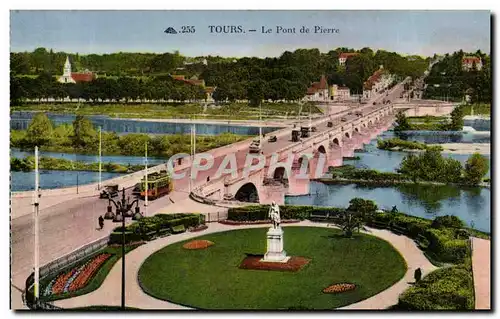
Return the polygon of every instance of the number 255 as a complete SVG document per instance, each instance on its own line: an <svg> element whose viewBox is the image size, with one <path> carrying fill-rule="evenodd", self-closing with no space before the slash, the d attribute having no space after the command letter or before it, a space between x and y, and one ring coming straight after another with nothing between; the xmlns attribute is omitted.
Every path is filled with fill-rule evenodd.
<svg viewBox="0 0 500 319"><path fill-rule="evenodd" d="M193 26L182 26L182 32L185 33L195 33L195 27Z"/></svg>

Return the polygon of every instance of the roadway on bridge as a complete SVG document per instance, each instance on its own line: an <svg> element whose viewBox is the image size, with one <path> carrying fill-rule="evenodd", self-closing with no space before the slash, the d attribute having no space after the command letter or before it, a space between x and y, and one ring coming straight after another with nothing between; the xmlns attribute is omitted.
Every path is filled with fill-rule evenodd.
<svg viewBox="0 0 500 319"><path fill-rule="evenodd" d="M87 243L105 236L109 234L115 226L112 222L106 221L104 230L97 230L97 218L106 212L107 201L96 197L87 197L68 200L40 211L40 264L42 265L68 253ZM29 214L11 220L11 245L12 251L11 260L12 284L23 289L25 280L32 270L34 249L33 244L33 216ZM168 196L160 198L150 202L148 208L148 215L163 211L174 202L185 202L189 195L188 179L174 180L174 192ZM403 85L399 83L388 96L381 94L356 110L362 109L364 113L380 107L380 105L373 105L373 102L378 102L385 98L391 100L397 97L403 89ZM294 143L289 138L281 138L275 143L268 143L264 139L263 150L265 156ZM212 169L201 172L193 183L194 186L203 184L209 176L214 176L216 171L225 156L219 156L214 159L214 165ZM340 117L346 117L348 122L357 118L356 115L347 115L343 112L339 114L329 114L334 121L335 126L341 124ZM236 153L237 164L240 169L244 164L248 149L244 149ZM313 135L320 134L328 129L325 124L321 124ZM311 122L313 126L324 119ZM187 205L186 212L192 211L192 208ZM205 205L208 211L211 207ZM307 119L303 124L308 125ZM195 205L198 209L201 204ZM141 211L143 206L141 200Z"/></svg>

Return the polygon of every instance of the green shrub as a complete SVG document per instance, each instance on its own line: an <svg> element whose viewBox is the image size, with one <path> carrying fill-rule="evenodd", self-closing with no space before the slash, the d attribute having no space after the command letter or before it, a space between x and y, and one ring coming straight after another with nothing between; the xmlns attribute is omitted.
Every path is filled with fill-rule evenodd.
<svg viewBox="0 0 500 319"><path fill-rule="evenodd" d="M325 207L303 206L284 206L280 207L281 220L295 219L302 220L307 219L312 215L322 215L326 216L328 212L331 216L343 212L344 208ZM269 220L269 205L253 205L249 206L239 207L233 208L229 208L228 213L228 220L237 221L246 221Z"/></svg>
<svg viewBox="0 0 500 319"><path fill-rule="evenodd" d="M184 225L180 224L182 225L179 225L172 227L172 232L173 234L177 234L180 233L185 232L186 229L185 229Z"/></svg>
<svg viewBox="0 0 500 319"><path fill-rule="evenodd" d="M414 286L410 288L401 295L399 299L398 309L413 310L469 310L474 309L474 302L472 273L462 266L439 269L434 271Z"/></svg>
<svg viewBox="0 0 500 319"><path fill-rule="evenodd" d="M460 228L464 227L464 222L457 217L452 215L446 215L444 216L439 216L434 219L432 223L432 228L444 228L442 227L451 228Z"/></svg>
<svg viewBox="0 0 500 319"><path fill-rule="evenodd" d="M141 235L130 231L126 231L125 234L125 244L127 244L131 242L134 242L139 241L143 239ZM109 237L109 244L122 244L122 233L121 231L119 232L112 232Z"/></svg>
<svg viewBox="0 0 500 319"><path fill-rule="evenodd" d="M464 258L468 255L470 246L467 239L455 239L455 231L449 228L439 229L430 228L425 233L425 237L429 240L429 245L428 249L440 260L437 261L445 262L458 263L463 262Z"/></svg>

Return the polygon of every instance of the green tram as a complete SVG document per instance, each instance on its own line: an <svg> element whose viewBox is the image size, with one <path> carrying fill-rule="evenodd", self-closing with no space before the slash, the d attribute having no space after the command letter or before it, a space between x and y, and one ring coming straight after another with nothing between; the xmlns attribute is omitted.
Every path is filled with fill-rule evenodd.
<svg viewBox="0 0 500 319"><path fill-rule="evenodd" d="M173 184L168 172L163 170L159 172L148 174L148 199L152 200L170 193L173 189ZM146 191L145 177L141 181L141 190L140 195L141 199L144 199L146 194L145 189Z"/></svg>

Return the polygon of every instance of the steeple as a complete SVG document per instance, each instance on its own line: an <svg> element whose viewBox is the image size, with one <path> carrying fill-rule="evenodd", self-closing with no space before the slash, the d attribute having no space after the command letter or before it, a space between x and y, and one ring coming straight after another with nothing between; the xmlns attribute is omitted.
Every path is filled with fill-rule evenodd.
<svg viewBox="0 0 500 319"><path fill-rule="evenodd" d="M63 72L63 76L65 76L70 77L71 75L71 64L69 60L69 56L67 56L64 66Z"/></svg>

